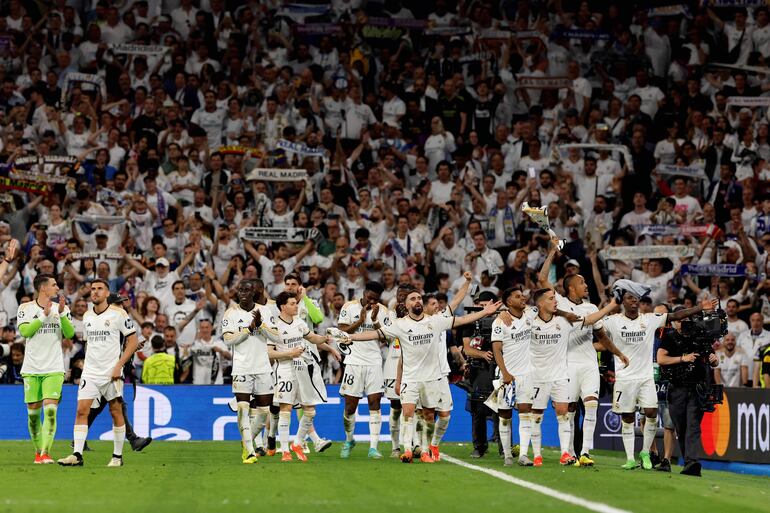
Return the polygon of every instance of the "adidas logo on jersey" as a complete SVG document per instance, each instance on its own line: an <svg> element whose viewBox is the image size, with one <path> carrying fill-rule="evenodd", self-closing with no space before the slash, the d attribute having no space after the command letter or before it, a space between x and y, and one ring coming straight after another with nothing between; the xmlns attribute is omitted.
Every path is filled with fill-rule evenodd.
<svg viewBox="0 0 770 513"><path fill-rule="evenodd" d="M413 332L410 328L407 333L412 333Z"/></svg>
<svg viewBox="0 0 770 513"><path fill-rule="evenodd" d="M289 333L285 331L281 334L286 335Z"/></svg>
<svg viewBox="0 0 770 513"><path fill-rule="evenodd" d="M625 325L620 329L624 330L627 330L627 327Z"/></svg>

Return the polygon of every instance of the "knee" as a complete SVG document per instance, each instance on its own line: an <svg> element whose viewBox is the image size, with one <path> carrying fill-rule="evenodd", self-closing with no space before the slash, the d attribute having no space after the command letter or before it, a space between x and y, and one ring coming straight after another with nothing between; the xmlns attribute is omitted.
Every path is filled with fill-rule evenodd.
<svg viewBox="0 0 770 513"><path fill-rule="evenodd" d="M315 418L314 417L316 413L315 407L311 406L304 406L303 409L303 417L307 417L309 419Z"/></svg>

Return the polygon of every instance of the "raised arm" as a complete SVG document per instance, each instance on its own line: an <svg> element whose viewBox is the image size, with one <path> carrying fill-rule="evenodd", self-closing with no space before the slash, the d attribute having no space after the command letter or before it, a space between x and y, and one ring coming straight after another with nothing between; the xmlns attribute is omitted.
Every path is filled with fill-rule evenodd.
<svg viewBox="0 0 770 513"><path fill-rule="evenodd" d="M473 279L473 274L469 271L465 271L463 275L465 279L465 281L456 294L452 299L448 305L453 313L460 305L466 296L471 284Z"/></svg>
<svg viewBox="0 0 770 513"><path fill-rule="evenodd" d="M617 310L619 306L615 298L613 298L610 302L601 309L596 312L587 316L583 319L583 326L590 326L601 320L601 319Z"/></svg>
<svg viewBox="0 0 770 513"><path fill-rule="evenodd" d="M712 310L716 309L719 303L718 299L711 300L704 298L700 305L687 309L680 310L676 312L667 313L667 322L679 321L705 310Z"/></svg>
<svg viewBox="0 0 770 513"><path fill-rule="evenodd" d="M480 311L476 312L460 317L454 317L454 328L472 323L482 318L497 312L502 305L501 300L493 303L488 304L485 308Z"/></svg>
<svg viewBox="0 0 770 513"><path fill-rule="evenodd" d="M549 278L551 266L558 250L558 239L553 237L550 239L550 247L546 258L538 275L538 287L543 288L553 288L553 284L550 283Z"/></svg>

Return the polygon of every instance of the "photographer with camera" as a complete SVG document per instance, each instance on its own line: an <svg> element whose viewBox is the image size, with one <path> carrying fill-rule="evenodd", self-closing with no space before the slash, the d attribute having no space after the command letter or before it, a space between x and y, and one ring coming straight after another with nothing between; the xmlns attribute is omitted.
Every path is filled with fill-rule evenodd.
<svg viewBox="0 0 770 513"><path fill-rule="evenodd" d="M661 366L663 377L668 383L667 397L670 414L675 427L680 448L685 464L681 474L701 477L701 465L697 460L701 435L701 422L704 412L711 406L705 397L711 393L710 386L709 366L716 367L719 361L712 348L713 341L720 337L722 331L726 332L726 318L720 310L716 316L714 310L716 304L704 299L704 314L697 314L686 320L672 322L673 329L664 332L657 354L657 363ZM683 310L684 306L678 306L672 312ZM717 402L722 402L720 394Z"/></svg>
<svg viewBox="0 0 770 513"><path fill-rule="evenodd" d="M471 458L482 458L488 449L487 422L489 416L493 418L495 429L495 438L498 439L498 419L496 414L483 403L493 391L492 383L496 368L491 340L493 317L484 317L465 327L462 335L464 350L468 365L467 375L468 387L468 400L466 408L470 411L472 419L472 437L474 449ZM474 307L466 308L466 312L477 311L497 300L496 295L488 291L483 291L476 297Z"/></svg>

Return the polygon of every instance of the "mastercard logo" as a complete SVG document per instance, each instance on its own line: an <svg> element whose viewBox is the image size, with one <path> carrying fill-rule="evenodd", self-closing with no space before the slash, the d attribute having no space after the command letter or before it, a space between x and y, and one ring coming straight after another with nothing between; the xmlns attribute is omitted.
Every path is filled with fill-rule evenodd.
<svg viewBox="0 0 770 513"><path fill-rule="evenodd" d="M731 423L729 405L727 394L725 392L722 404L717 404L714 412L706 412L703 417L701 424L702 437L701 438L703 449L707 456L716 455L722 457L726 452L729 444L730 436L730 427Z"/></svg>

